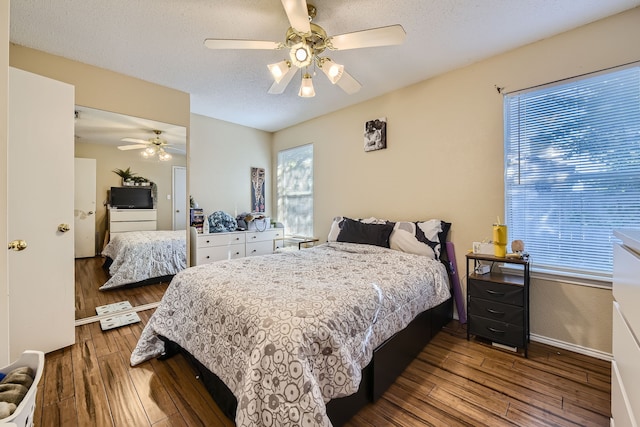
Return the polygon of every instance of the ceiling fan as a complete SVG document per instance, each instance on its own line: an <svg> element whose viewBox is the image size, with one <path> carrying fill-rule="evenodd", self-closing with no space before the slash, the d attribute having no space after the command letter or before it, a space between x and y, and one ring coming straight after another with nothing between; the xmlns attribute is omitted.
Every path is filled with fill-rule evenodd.
<svg viewBox="0 0 640 427"><path fill-rule="evenodd" d="M164 161L169 161L172 157L164 148L169 146L168 142L159 136L162 134L162 130L153 130L153 132L156 136L147 140L134 138L122 138L121 141L135 143L132 145L124 145L116 147L120 150L125 150L144 149L141 154L144 158L150 158L157 154L159 160Z"/></svg>
<svg viewBox="0 0 640 427"><path fill-rule="evenodd" d="M267 65L275 81L267 92L271 94L281 94L299 69L303 77L298 95L302 97L311 97L315 96L311 75L307 68L314 65L323 71L332 84L336 84L348 94L353 94L360 90L361 84L344 70L344 66L336 63L326 56L319 56L326 50L343 50L402 44L406 35L401 25L394 25L331 36L321 27L311 22L316 15L316 8L304 0L281 0L291 27L287 30L284 42L249 40L215 39L205 39L204 44L209 49L249 49L272 50L289 49L289 58L277 63Z"/></svg>

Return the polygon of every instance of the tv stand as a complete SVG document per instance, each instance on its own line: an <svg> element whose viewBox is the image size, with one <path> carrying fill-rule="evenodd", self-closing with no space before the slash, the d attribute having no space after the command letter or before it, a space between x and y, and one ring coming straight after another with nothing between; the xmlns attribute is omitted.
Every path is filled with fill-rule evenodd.
<svg viewBox="0 0 640 427"><path fill-rule="evenodd" d="M109 231L110 235L122 232L135 231L142 231L157 230L157 209L126 209L110 208L108 209L109 223Z"/></svg>

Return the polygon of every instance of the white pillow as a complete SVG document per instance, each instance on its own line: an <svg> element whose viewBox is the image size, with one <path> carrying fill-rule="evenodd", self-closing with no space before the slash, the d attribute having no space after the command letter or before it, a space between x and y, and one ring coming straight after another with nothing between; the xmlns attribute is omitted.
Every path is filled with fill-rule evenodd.
<svg viewBox="0 0 640 427"><path fill-rule="evenodd" d="M426 256L433 259L440 259L441 245L438 234L442 231L442 220L432 219L432 220L421 222L397 222L390 236L390 248L409 253Z"/></svg>

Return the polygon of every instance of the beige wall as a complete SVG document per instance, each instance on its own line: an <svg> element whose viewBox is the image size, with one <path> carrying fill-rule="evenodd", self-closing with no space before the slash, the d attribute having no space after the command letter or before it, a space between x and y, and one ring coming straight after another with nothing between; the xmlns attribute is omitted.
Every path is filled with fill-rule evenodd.
<svg viewBox="0 0 640 427"><path fill-rule="evenodd" d="M187 131L187 148L189 143L190 94L117 73L11 43L9 47L9 60L11 66L75 85L75 101L77 105L114 112L186 127ZM99 216L96 220L98 229L102 231L98 241L98 246L104 237L104 208L100 205L105 194L97 193L97 205ZM163 215L158 226L171 229L171 219L167 220L167 215ZM143 167L138 170L131 164L134 171L142 175L147 168ZM187 159L175 161L184 166ZM169 167L169 184L171 180ZM162 181L166 179L164 173ZM129 166L129 161L124 167Z"/></svg>
<svg viewBox="0 0 640 427"><path fill-rule="evenodd" d="M10 44L10 66L28 71L71 84L75 86L76 105L84 106L158 121L188 127L190 118L190 98L189 94L128 76L17 45Z"/></svg>
<svg viewBox="0 0 640 427"><path fill-rule="evenodd" d="M8 1L0 2L0 104L3 112L0 116L0 166L0 211L0 242L8 242L7 228L7 120L8 90L9 40L9 13L10 9ZM6 366L10 363L9 350L7 345L9 337L9 312L7 258L10 254L5 251L0 259L0 366Z"/></svg>
<svg viewBox="0 0 640 427"><path fill-rule="evenodd" d="M157 202L158 230L172 230L172 200L167 199L167 195L172 195L172 166L186 166L186 156L182 155L172 154L172 160L165 162L160 162L154 159L150 160L142 158L138 152L125 151L117 150L115 146L108 145L76 142L75 147L75 157L96 159L96 230L99 234L97 241L101 249L107 224L107 219L105 203L107 202L107 191L113 186L121 186L121 178L111 171L117 168L122 169L130 167L133 172L157 184Z"/></svg>
<svg viewBox="0 0 640 427"><path fill-rule="evenodd" d="M437 217L453 222L451 237L455 245L458 268L464 272L464 256L473 241L491 237L491 225L504 211L503 159L503 121L502 98L494 86L513 91L634 61L640 60L640 44L631 41L640 39L640 7L630 11L437 77L383 96L275 133L272 160L274 170L278 150L309 143L314 143L314 234L326 240L332 216L341 215L360 217L374 216L397 220L416 220ZM534 280L531 289L531 333L608 353L611 353L611 291L588 287ZM380 117L387 117L387 149L364 153L363 148L363 122Z"/></svg>
<svg viewBox="0 0 640 427"><path fill-rule="evenodd" d="M262 167L266 169L267 178L266 183L266 214L276 211L270 203L271 175L271 133L245 127L195 114L191 114L190 176L190 193L207 215L220 209L232 215L251 210L250 171L251 167Z"/></svg>

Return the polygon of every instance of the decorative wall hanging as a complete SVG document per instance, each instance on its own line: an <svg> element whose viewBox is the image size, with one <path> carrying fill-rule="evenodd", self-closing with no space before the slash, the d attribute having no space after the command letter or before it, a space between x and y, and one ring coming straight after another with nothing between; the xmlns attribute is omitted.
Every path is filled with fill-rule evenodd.
<svg viewBox="0 0 640 427"><path fill-rule="evenodd" d="M386 149L387 144L386 137L386 117L371 120L365 123L364 138L364 151L367 152L382 149Z"/></svg>
<svg viewBox="0 0 640 427"><path fill-rule="evenodd" d="M265 169L252 167L251 170L251 206L252 212L265 212Z"/></svg>

